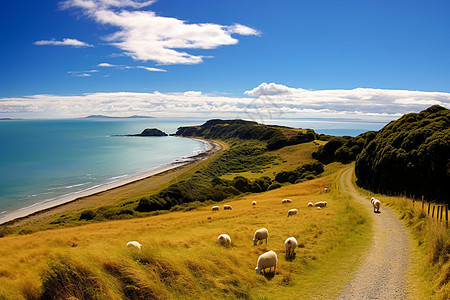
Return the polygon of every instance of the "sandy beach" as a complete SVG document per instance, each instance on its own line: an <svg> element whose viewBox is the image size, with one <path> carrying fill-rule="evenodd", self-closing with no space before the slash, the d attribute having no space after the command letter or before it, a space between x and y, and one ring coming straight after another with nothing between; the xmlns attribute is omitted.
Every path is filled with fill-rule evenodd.
<svg viewBox="0 0 450 300"><path fill-rule="evenodd" d="M0 225L11 225L17 223L17 222L22 223L31 217L37 217L50 214L55 210L73 202L111 190L118 190L120 193L120 188L127 186L134 183L151 179L156 176L185 167L189 165L193 165L207 159L217 152L221 150L222 146L218 143L211 141L201 139L191 138L197 141L204 143L204 151L192 156L188 156L174 162L154 168L148 171L143 172L102 185L93 187L82 191L50 199L19 209L8 212L0 217Z"/></svg>

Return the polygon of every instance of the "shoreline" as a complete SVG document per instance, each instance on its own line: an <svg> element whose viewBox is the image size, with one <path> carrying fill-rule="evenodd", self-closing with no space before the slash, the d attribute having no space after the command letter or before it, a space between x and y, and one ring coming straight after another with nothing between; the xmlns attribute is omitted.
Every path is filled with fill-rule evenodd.
<svg viewBox="0 0 450 300"><path fill-rule="evenodd" d="M188 138L194 140L195 140L204 144L204 150L201 152L194 155L184 157L180 160L175 161L164 165L159 166L150 170L138 173L125 178L120 179L116 181L107 183L78 192L49 199L39 202L23 208L13 210L0 217L0 225L11 225L15 223L57 208L80 200L92 196L108 191L120 188L136 182L151 178L189 165L196 164L207 159L217 152L221 150L222 146L217 142L196 138Z"/></svg>

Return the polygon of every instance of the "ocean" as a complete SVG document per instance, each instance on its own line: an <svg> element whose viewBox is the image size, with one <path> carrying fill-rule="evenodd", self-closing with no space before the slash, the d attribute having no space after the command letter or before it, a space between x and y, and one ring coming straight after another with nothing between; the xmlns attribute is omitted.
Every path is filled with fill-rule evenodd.
<svg viewBox="0 0 450 300"><path fill-rule="evenodd" d="M0 217L13 210L26 208L47 200L78 193L133 176L141 172L147 171L196 154L204 150L204 144L194 140L176 137L129 137L116 135L136 134L147 128L157 128L169 133L174 133L179 126L201 125L207 119L181 118L165 118L127 119L78 119L56 120L22 120L0 121ZM350 120L304 119L273 119L263 123L282 125L300 128L311 128L320 133L335 135L355 135L370 130L380 130L387 122L369 122Z"/></svg>
<svg viewBox="0 0 450 300"><path fill-rule="evenodd" d="M167 133L174 133L179 126L202 124L204 120L186 119L175 119L148 118L144 119L82 119L60 120L24 120L0 121L0 217L9 211L26 207L47 200L84 191L128 177L199 153L204 150L204 144L194 140L176 137L129 137L116 135L136 134L147 128L157 128Z"/></svg>

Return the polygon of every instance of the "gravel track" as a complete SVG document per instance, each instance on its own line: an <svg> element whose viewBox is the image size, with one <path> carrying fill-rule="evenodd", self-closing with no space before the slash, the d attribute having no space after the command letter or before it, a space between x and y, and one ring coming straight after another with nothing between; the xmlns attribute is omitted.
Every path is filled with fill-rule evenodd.
<svg viewBox="0 0 450 300"><path fill-rule="evenodd" d="M382 205L379 213L374 213L372 206L368 198L360 195L356 190L352 183L351 178L354 168L350 168L342 173L340 179L340 183L342 190L352 196L354 200L365 205L373 218L373 237L369 252L365 256L360 267L358 268L354 277L346 286L338 299L406 299L405 286L405 276L408 265L409 257L409 240L405 229L395 214L388 208Z"/></svg>

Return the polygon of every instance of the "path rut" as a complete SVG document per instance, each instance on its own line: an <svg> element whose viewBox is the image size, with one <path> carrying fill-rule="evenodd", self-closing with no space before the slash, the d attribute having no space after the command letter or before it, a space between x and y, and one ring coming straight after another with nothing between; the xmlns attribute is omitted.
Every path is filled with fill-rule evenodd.
<svg viewBox="0 0 450 300"><path fill-rule="evenodd" d="M371 214L373 221L373 237L369 252L363 258L362 265L358 268L354 277L346 286L338 299L406 299L405 286L405 276L408 265L409 257L409 239L405 229L401 222L398 220L397 215L388 208L382 205L379 213L374 213L372 206L368 198L360 195L356 190L351 180L351 178L354 168L350 168L343 172L340 178L340 183L342 190L352 196L354 200L365 205Z"/></svg>

